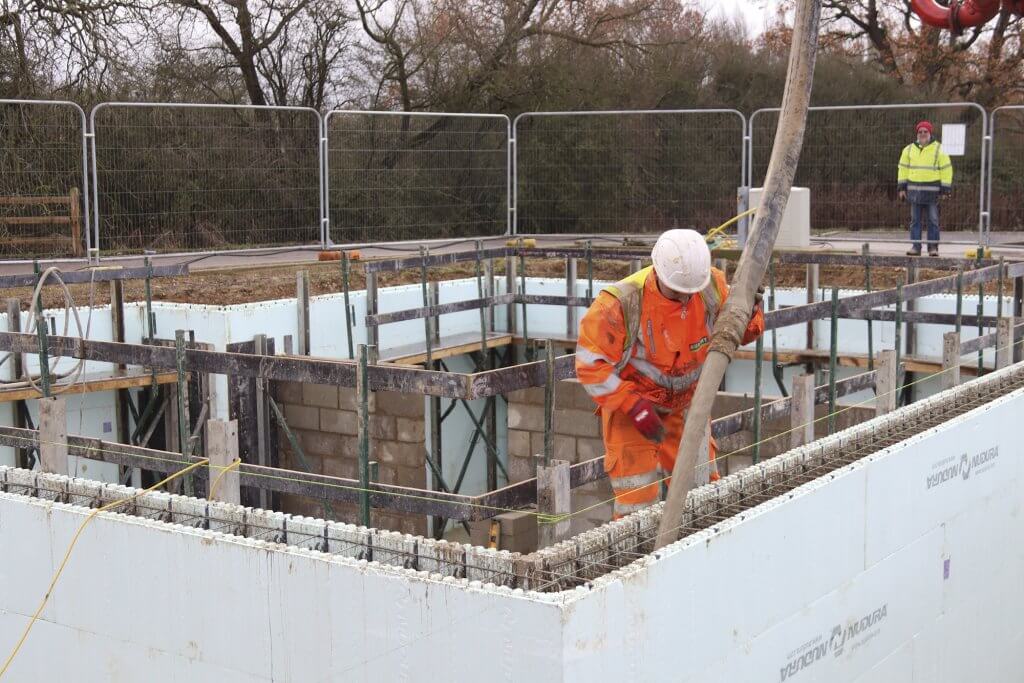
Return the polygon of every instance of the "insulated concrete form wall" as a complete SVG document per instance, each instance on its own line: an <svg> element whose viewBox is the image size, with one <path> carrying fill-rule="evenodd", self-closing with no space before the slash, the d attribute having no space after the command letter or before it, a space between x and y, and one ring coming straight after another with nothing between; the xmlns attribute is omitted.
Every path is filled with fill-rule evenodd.
<svg viewBox="0 0 1024 683"><path fill-rule="evenodd" d="M501 553L475 550L469 579L402 569L400 548L410 543L469 558L471 549L352 528L326 528L322 522L276 516L267 539L277 540L286 528L292 546L190 527L203 519L203 502L158 493L173 524L105 512L84 532L63 578L10 673L11 680L155 681L384 680L497 680L549 682L605 680L903 682L1017 681L1024 666L1024 595L1019 582L1024 572L1024 474L1015 426L1024 407L1024 389L1017 389L949 420L570 591L542 594L481 584L472 577L487 575L476 567ZM0 644L13 645L87 508L0 492L0 547L15 549L0 560ZM945 409L953 393L971 390L966 386L849 430L860 435ZM353 559L353 544L333 539L335 533L371 536L375 562ZM841 448L853 435L845 432L780 458L814 458L814 449ZM1022 371L1016 366L971 383L988 387ZM32 483L21 471L11 471L4 480ZM776 465L770 462L747 471L762 477ZM234 511L245 524L245 508L209 503ZM275 514L249 511L253 519Z"/></svg>

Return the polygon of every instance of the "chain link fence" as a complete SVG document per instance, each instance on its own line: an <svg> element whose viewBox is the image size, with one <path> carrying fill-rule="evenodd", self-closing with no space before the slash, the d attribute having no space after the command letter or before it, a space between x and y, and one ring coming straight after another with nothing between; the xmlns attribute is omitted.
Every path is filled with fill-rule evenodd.
<svg viewBox="0 0 1024 683"><path fill-rule="evenodd" d="M1024 106L1008 106L995 109L991 115L992 154L989 160L989 171L987 188L990 217L990 226L997 230L1012 231L1024 231Z"/></svg>
<svg viewBox="0 0 1024 683"><path fill-rule="evenodd" d="M321 117L315 109L224 105L103 103L92 110L96 219L103 253L173 252L319 243L321 236Z"/></svg>
<svg viewBox="0 0 1024 683"><path fill-rule="evenodd" d="M0 259L82 257L90 244L87 204L88 175L86 171L85 114L77 104L71 102L0 100Z"/></svg>
<svg viewBox="0 0 1024 683"><path fill-rule="evenodd" d="M903 147L915 141L915 123L926 118L933 124L936 136L950 155L954 170L953 195L942 204L941 226L943 230L978 231L982 221L984 173L984 141L987 125L985 112L979 105L967 104L880 105L872 106L812 107L808 114L805 137L794 185L811 189L811 227L817 231L842 230L905 230L909 224L909 208L897 198L897 170ZM778 109L762 109L751 115L750 178L753 187L764 182L778 121Z"/></svg>
<svg viewBox="0 0 1024 683"><path fill-rule="evenodd" d="M744 167L743 140L746 124L743 114L733 110L662 110L656 111L528 113L518 116L514 124L516 232L526 233L655 233L674 227L708 230L736 214L737 188L742 184Z"/></svg>
<svg viewBox="0 0 1024 683"><path fill-rule="evenodd" d="M339 111L332 111L326 116L327 203L331 240L337 243L414 240L502 235L508 230L510 166L508 144L510 123L508 117L497 115Z"/></svg>

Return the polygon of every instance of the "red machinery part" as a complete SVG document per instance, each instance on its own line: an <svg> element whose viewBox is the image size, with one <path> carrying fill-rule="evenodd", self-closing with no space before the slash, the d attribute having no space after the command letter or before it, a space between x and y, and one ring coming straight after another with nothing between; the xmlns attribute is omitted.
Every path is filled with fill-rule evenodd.
<svg viewBox="0 0 1024 683"><path fill-rule="evenodd" d="M951 30L959 34L964 28L978 26L987 22L999 13L1001 4L1016 15L1024 14L1024 0L974 0L952 0L949 7L938 4L935 0L911 0L911 8L928 25Z"/></svg>

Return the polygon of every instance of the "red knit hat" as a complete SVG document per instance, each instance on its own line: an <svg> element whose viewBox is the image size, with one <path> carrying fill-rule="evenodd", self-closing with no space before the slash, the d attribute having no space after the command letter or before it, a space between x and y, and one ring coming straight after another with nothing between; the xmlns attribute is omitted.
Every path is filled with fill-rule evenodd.
<svg viewBox="0 0 1024 683"><path fill-rule="evenodd" d="M933 132L933 127L931 123L927 120L923 120L918 122L915 128L915 133L923 129L927 130L931 135Z"/></svg>

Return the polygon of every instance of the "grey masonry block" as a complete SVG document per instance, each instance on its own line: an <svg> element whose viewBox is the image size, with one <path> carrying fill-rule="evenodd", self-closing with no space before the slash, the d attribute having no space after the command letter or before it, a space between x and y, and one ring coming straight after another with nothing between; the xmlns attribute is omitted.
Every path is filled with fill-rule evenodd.
<svg viewBox="0 0 1024 683"><path fill-rule="evenodd" d="M300 382L278 381L273 383L273 393L279 403L284 404L295 404L297 405L302 403L302 390L303 384Z"/></svg>
<svg viewBox="0 0 1024 683"><path fill-rule="evenodd" d="M543 387L532 387L513 391L505 394L509 404L514 403L535 404L542 405L544 401L544 391Z"/></svg>
<svg viewBox="0 0 1024 683"><path fill-rule="evenodd" d="M329 476L350 479L358 479L358 460L354 455L350 456L346 455L336 455L338 456L323 459L323 474Z"/></svg>
<svg viewBox="0 0 1024 683"><path fill-rule="evenodd" d="M605 447L602 439L598 438L581 438L576 439L577 457L573 462L585 462L599 457L603 457L605 453Z"/></svg>
<svg viewBox="0 0 1024 683"><path fill-rule="evenodd" d="M337 409L339 405L338 387L331 385L327 385L309 384L307 383L302 385L302 401L304 405L317 407Z"/></svg>
<svg viewBox="0 0 1024 683"><path fill-rule="evenodd" d="M423 397L419 395L404 394L396 392L376 392L376 412L383 415L407 417L418 417L423 420L425 412Z"/></svg>
<svg viewBox="0 0 1024 683"><path fill-rule="evenodd" d="M356 435L358 432L358 420L356 412L322 408L319 412L320 429L324 431L329 432L346 435Z"/></svg>
<svg viewBox="0 0 1024 683"><path fill-rule="evenodd" d="M300 442L307 457L315 456L328 457L333 457L343 452L343 447L346 437L341 435L332 433L315 431L316 432L303 432L301 436Z"/></svg>
<svg viewBox="0 0 1024 683"><path fill-rule="evenodd" d="M389 415L371 415L369 421L369 431L371 440L393 440L397 438L396 419Z"/></svg>
<svg viewBox="0 0 1024 683"><path fill-rule="evenodd" d="M510 404L508 407L508 427L512 429L517 429L538 432L543 432L544 428L544 415L542 406L522 404Z"/></svg>
<svg viewBox="0 0 1024 683"><path fill-rule="evenodd" d="M507 441L508 453L510 457L528 457L532 456L530 444L530 432L521 430L509 429L507 433Z"/></svg>
<svg viewBox="0 0 1024 683"><path fill-rule="evenodd" d="M381 463L395 464L407 467L422 467L425 463L425 450L422 444L408 443L393 441L384 441L379 443L376 453Z"/></svg>
<svg viewBox="0 0 1024 683"><path fill-rule="evenodd" d="M320 429L319 416L319 408L313 407L288 404L284 406L284 415L289 428L315 431Z"/></svg>
<svg viewBox="0 0 1024 683"><path fill-rule="evenodd" d="M359 410L359 402L358 393L354 388L338 387L338 408L355 412ZM368 397L369 410L372 412L376 409L376 393L371 392Z"/></svg>
<svg viewBox="0 0 1024 683"><path fill-rule="evenodd" d="M600 425L599 418L591 412L579 410L566 410L556 413L555 420L555 432L577 436L595 438L600 435Z"/></svg>
<svg viewBox="0 0 1024 683"><path fill-rule="evenodd" d="M510 455L508 462L508 471L510 483L516 483L536 477L536 464L535 459L531 456L517 456Z"/></svg>
<svg viewBox="0 0 1024 683"><path fill-rule="evenodd" d="M399 441L411 443L422 444L425 440L425 421L421 418L413 418L399 417L395 419L396 431L396 437Z"/></svg>
<svg viewBox="0 0 1024 683"><path fill-rule="evenodd" d="M379 470L380 483L412 488L424 488L426 483L426 476L425 471L421 468L416 468L392 465L382 465Z"/></svg>

